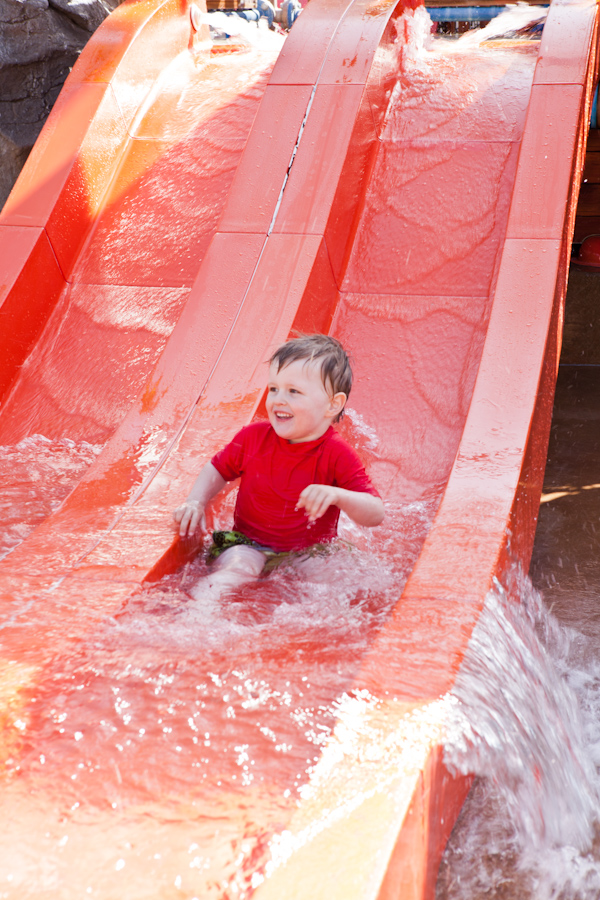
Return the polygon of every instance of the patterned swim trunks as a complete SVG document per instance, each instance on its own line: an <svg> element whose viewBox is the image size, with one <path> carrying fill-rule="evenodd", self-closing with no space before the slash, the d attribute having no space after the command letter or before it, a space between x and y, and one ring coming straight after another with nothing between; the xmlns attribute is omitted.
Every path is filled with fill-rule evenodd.
<svg viewBox="0 0 600 900"><path fill-rule="evenodd" d="M208 560L213 561L229 548L240 545L249 546L263 553L267 558L263 572L267 573L283 563L318 556L325 556L342 548L351 549L351 545L343 541L315 544L301 550L279 551L259 543L236 531L215 531L212 536L214 541L208 551Z"/></svg>

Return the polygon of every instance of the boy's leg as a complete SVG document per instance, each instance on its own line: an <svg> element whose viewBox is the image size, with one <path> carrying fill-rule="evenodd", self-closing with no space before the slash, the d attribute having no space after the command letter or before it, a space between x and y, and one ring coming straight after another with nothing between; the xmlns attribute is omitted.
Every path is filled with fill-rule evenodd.
<svg viewBox="0 0 600 900"><path fill-rule="evenodd" d="M237 545L226 550L220 554L212 565L209 574L196 583L189 591L190 595L196 599L201 599L209 596L214 598L237 588L258 578L266 562L265 554L253 547L242 545Z"/></svg>

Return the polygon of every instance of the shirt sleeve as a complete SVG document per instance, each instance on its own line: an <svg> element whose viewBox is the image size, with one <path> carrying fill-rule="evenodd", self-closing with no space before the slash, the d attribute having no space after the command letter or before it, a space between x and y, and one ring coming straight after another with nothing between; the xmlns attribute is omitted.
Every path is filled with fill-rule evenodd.
<svg viewBox="0 0 600 900"><path fill-rule="evenodd" d="M356 451L340 438L336 448L334 475L334 485L347 490L370 494L377 497L381 496L372 483Z"/></svg>
<svg viewBox="0 0 600 900"><path fill-rule="evenodd" d="M244 470L244 465L247 427L241 429L234 437L231 442L213 456L211 460L212 464L226 481L231 481L241 476Z"/></svg>

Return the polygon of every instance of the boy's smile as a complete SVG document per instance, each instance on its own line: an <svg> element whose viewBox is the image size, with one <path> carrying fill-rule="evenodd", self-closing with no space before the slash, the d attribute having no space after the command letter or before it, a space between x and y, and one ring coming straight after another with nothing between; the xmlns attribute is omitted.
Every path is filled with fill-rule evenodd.
<svg viewBox="0 0 600 900"><path fill-rule="evenodd" d="M275 362L270 366L266 407L269 421L278 436L293 443L315 440L323 435L343 408L347 396L343 392L330 396L323 383L319 365L305 360L294 360L278 371Z"/></svg>

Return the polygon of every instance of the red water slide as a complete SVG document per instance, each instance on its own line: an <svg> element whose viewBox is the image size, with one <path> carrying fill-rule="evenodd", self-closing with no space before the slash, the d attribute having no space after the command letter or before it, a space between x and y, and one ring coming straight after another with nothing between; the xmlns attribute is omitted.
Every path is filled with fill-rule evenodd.
<svg viewBox="0 0 600 900"><path fill-rule="evenodd" d="M552 2L541 42L479 48L463 53L422 50L426 26L423 7L370 0L311 0L278 54L272 47L218 54L185 0L129 0L112 14L84 49L0 217L1 444L36 434L104 444L104 449L57 512L47 518L1 563L4 759L16 764L38 686L48 684L48 652L66 659L100 623L190 557L193 548L174 540L170 518L204 460L261 410L265 358L292 330L332 332L352 351L356 375L348 436L357 442L391 512L374 546L383 561L403 548L395 510L420 501L438 506L406 585L349 682L336 724L296 803L279 798L280 818L267 860L260 856L248 884L258 898L432 898L441 853L471 782L447 773L442 755L448 696L492 582L515 564L528 565L540 496L555 381L570 244L596 67L597 11L594 2ZM261 794L248 815L260 821ZM375 451L363 435L376 435Z"/></svg>

